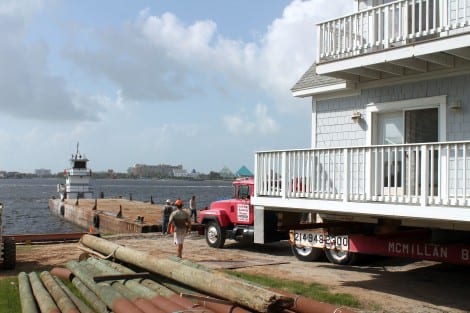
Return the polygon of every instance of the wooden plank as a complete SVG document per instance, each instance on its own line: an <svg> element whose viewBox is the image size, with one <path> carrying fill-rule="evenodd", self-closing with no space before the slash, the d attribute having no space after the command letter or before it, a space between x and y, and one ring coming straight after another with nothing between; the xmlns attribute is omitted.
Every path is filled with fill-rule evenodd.
<svg viewBox="0 0 470 313"><path fill-rule="evenodd" d="M54 233L52 234L20 234L4 235L3 238L13 238L16 243L25 242L32 242L47 241L52 242L56 241L60 242L67 241L77 241L86 233Z"/></svg>

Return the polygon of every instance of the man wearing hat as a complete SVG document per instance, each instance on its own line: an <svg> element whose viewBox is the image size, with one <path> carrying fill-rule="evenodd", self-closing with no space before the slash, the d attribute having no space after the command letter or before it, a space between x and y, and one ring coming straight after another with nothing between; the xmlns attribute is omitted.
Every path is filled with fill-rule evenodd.
<svg viewBox="0 0 470 313"><path fill-rule="evenodd" d="M183 210L183 201L179 199L175 201L175 205L177 209L171 214L169 219L168 226L173 225L174 227L174 241L177 246L177 256L182 259L182 255L183 245L184 239L187 233L191 228L191 219L189 213Z"/></svg>
<svg viewBox="0 0 470 313"><path fill-rule="evenodd" d="M171 204L171 202L169 198L168 200L167 198L166 203L163 209L162 220L162 234L166 234L168 230L167 228L170 216L173 211L173 207Z"/></svg>

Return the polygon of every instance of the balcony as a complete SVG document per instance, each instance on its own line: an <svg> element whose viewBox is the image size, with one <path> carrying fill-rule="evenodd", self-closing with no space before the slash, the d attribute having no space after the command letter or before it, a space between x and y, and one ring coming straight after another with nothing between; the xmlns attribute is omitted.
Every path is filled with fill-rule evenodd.
<svg viewBox="0 0 470 313"><path fill-rule="evenodd" d="M366 10L347 16L324 22L317 25L317 74L329 76L359 82L413 75L436 71L454 70L463 67L470 68L470 49L468 48L470 40L470 6L466 0L401 0Z"/></svg>
<svg viewBox="0 0 470 313"><path fill-rule="evenodd" d="M410 144L282 151L258 152L255 158L255 195L252 201L254 205L314 210L318 212L333 213L361 214L371 216L387 216L391 218L430 219L457 222L470 222L470 141L421 144Z"/></svg>

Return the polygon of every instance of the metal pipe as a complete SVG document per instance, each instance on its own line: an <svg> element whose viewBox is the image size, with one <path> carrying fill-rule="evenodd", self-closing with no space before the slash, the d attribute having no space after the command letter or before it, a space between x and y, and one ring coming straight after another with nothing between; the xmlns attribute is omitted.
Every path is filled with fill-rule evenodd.
<svg viewBox="0 0 470 313"><path fill-rule="evenodd" d="M177 312L184 311L186 308L179 304L173 302L169 300L169 299L159 295L150 299L150 301L154 304L161 310L165 312Z"/></svg>
<svg viewBox="0 0 470 313"><path fill-rule="evenodd" d="M30 282L28 277L26 273L21 271L18 275L19 292L21 305L23 313L38 313L38 310L36 302L32 291Z"/></svg>
<svg viewBox="0 0 470 313"><path fill-rule="evenodd" d="M117 280L110 283L112 287L117 289L122 294L132 301L144 312L151 312L153 311L161 313L179 311L185 308L182 306L178 305L170 307L171 311L166 311L169 307L165 305L164 300L162 300L155 302L151 299L157 298L158 294L153 290L144 286L139 283L138 279L133 279L129 280ZM97 271L109 274L122 273L100 260L89 258L86 262L90 265ZM133 273L125 273L129 275Z"/></svg>
<svg viewBox="0 0 470 313"><path fill-rule="evenodd" d="M95 312L100 313L108 313L108 309L106 305L100 298L96 296L96 294L85 285L77 276L72 279L72 283L92 307Z"/></svg>
<svg viewBox="0 0 470 313"><path fill-rule="evenodd" d="M44 286L39 278L38 274L36 272L32 272L28 274L32 289L34 295L39 306L41 313L61 313L51 296Z"/></svg>
<svg viewBox="0 0 470 313"><path fill-rule="evenodd" d="M203 313L214 313L216 312L212 310L192 301L187 298L175 294L172 296L168 297L168 300L180 305L187 309L192 310Z"/></svg>
<svg viewBox="0 0 470 313"><path fill-rule="evenodd" d="M67 266L72 272L76 276L90 289L112 310L116 313L143 313L142 310L138 309L135 305L109 285L105 283L94 283L93 280L86 271L78 262L74 261L68 261Z"/></svg>
<svg viewBox="0 0 470 313"><path fill-rule="evenodd" d="M170 296L174 294L174 292L168 288L150 279L143 279L139 281L142 285L154 291L158 294L164 296ZM86 261L92 264L101 263L120 272L120 273L129 274L135 273L136 272L120 264L102 259L90 258Z"/></svg>
<svg viewBox="0 0 470 313"><path fill-rule="evenodd" d="M55 267L50 271L51 275L52 275L60 278L71 282L73 278L73 273L68 269L60 267Z"/></svg>
<svg viewBox="0 0 470 313"><path fill-rule="evenodd" d="M151 298L155 297L158 295L163 296L172 302L180 306L185 309L191 309L198 308L198 313L215 313L211 310L205 309L200 305L191 301L186 298L178 296L177 294L167 288L164 287L149 279L135 279L131 280L127 280L123 283L134 291L141 290L143 291L138 293L146 297ZM118 273L133 274L133 271L123 266L116 263L104 260L89 258L87 262L95 266L99 269L107 273ZM150 285L156 286L157 290L152 289L150 286L148 288L152 291L149 292L142 288L142 284L146 282ZM161 290L164 290L164 294L157 292ZM117 268L121 268L120 272Z"/></svg>
<svg viewBox="0 0 470 313"><path fill-rule="evenodd" d="M142 279L128 279L124 280L115 280L121 282L126 286L130 288L135 293L142 297L149 298L157 295L157 293L151 289L143 285L138 282ZM106 264L96 259L89 258L86 262L91 265L95 267L95 268L103 273L108 274L122 274L119 271L110 267ZM130 272L125 274L131 274ZM113 285L112 281L110 285Z"/></svg>
<svg viewBox="0 0 470 313"><path fill-rule="evenodd" d="M294 298L294 306L289 309L293 311L299 313L356 313L356 312L347 308L323 302L318 301L304 296L295 295L283 290L278 290L274 290L285 295Z"/></svg>
<svg viewBox="0 0 470 313"><path fill-rule="evenodd" d="M249 311L238 306L234 304L230 305L230 304L217 303L215 302L202 300L198 300L198 303L204 306L205 307L210 309L218 313L251 313L251 311Z"/></svg>
<svg viewBox="0 0 470 313"><path fill-rule="evenodd" d="M73 294L69 288L67 288L60 278L56 277L53 278L56 282L68 296L78 309L80 313L96 313L92 309L79 298L74 294Z"/></svg>
<svg viewBox="0 0 470 313"><path fill-rule="evenodd" d="M160 259L153 258L150 254L125 247L108 241L104 239L88 235L84 235L81 241L84 245L105 254L112 255L118 259L175 280L202 291L227 299L238 304L260 312L275 311L285 308L290 308L293 304L293 299L285 296L237 279L233 279L229 277L215 274L199 269L179 264L170 260Z"/></svg>
<svg viewBox="0 0 470 313"><path fill-rule="evenodd" d="M62 313L80 313L77 308L71 300L65 293L59 285L55 281L50 273L46 271L44 271L39 275L44 285L49 292L52 297Z"/></svg>
<svg viewBox="0 0 470 313"><path fill-rule="evenodd" d="M111 286L121 294L131 301L137 307L144 313L165 313L165 311L160 310L153 302L149 300L144 298L137 293L127 287L121 282L116 281L112 283L111 282Z"/></svg>

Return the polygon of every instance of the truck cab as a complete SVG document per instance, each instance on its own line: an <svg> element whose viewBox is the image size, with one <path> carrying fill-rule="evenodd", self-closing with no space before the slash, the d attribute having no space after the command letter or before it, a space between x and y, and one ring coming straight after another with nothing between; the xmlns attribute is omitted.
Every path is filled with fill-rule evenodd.
<svg viewBox="0 0 470 313"><path fill-rule="evenodd" d="M250 198L254 195L254 179L250 177L238 179L233 182L233 198L222 200L212 202L208 210L201 211L200 216L201 223L205 225L205 235L208 246L219 248L223 247L226 239L234 239L238 241L244 241L253 242L253 224L254 220L253 213L253 207L250 202Z"/></svg>
<svg viewBox="0 0 470 313"><path fill-rule="evenodd" d="M200 212L200 221L205 227L205 237L208 245L215 248L223 248L226 239L232 239L241 242L254 243L254 225L255 221L254 210L251 200L254 193L254 177L238 178L233 183L233 198L222 200L212 202L208 210L204 210ZM265 224L264 229L264 234L266 238L266 242L273 241L277 241L281 239L288 239L288 233L284 230L278 229L280 218L276 212L265 212L263 219Z"/></svg>

